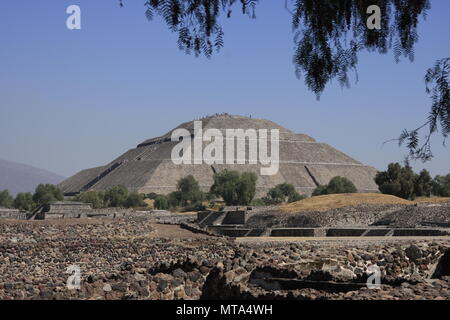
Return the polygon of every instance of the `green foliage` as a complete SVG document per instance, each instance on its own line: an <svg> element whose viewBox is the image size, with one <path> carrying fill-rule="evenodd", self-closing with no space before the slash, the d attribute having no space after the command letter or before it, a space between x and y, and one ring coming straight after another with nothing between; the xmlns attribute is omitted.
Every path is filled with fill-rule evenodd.
<svg viewBox="0 0 450 320"><path fill-rule="evenodd" d="M266 205L266 204L265 200L261 198L256 198L258 199L253 199L250 204L252 206L262 206Z"/></svg>
<svg viewBox="0 0 450 320"><path fill-rule="evenodd" d="M154 203L154 207L157 209L161 210L165 210L169 209L169 203L167 197L163 195L158 195L160 196L157 196Z"/></svg>
<svg viewBox="0 0 450 320"><path fill-rule="evenodd" d="M326 189L328 194L353 193L357 193L357 190L353 182L348 179L344 177L337 176L333 178L332 178L328 184Z"/></svg>
<svg viewBox="0 0 450 320"><path fill-rule="evenodd" d="M105 192L104 201L105 205L108 207L125 207L126 205L126 201L128 197L128 192L127 188L121 185L117 185L119 186L114 186L109 189Z"/></svg>
<svg viewBox="0 0 450 320"><path fill-rule="evenodd" d="M88 203L92 204L92 207L96 209L98 208L102 208L105 206L104 195L102 192L94 191L88 191L80 194L75 197L75 201L83 202L84 203Z"/></svg>
<svg viewBox="0 0 450 320"><path fill-rule="evenodd" d="M375 181L379 187L380 192L384 194L388 194L403 198L412 200L416 197L415 193L415 189L416 175L413 171L411 167L407 163L404 168L398 163L390 163L388 167L387 171L378 172L375 178Z"/></svg>
<svg viewBox="0 0 450 320"><path fill-rule="evenodd" d="M156 199L157 196L158 198L158 194L153 192L150 193L145 196L147 199L153 200Z"/></svg>
<svg viewBox="0 0 450 320"><path fill-rule="evenodd" d="M450 197L450 174L449 174L445 176L439 176L439 175L434 178L432 182L432 191L434 195L442 197Z"/></svg>
<svg viewBox="0 0 450 320"><path fill-rule="evenodd" d="M292 184L282 183L269 190L267 196L263 200L268 204L277 204L285 202L293 202L301 200L306 198L306 196L301 195L297 192Z"/></svg>
<svg viewBox="0 0 450 320"><path fill-rule="evenodd" d="M13 204L14 199L10 194L8 190L2 190L4 191L0 191L0 207L11 208Z"/></svg>
<svg viewBox="0 0 450 320"><path fill-rule="evenodd" d="M52 203L58 201L63 201L64 197L62 192L59 188L54 185L48 184L41 184L36 187L36 188L35 192L33 196L33 200L38 206L40 205L44 205Z"/></svg>
<svg viewBox="0 0 450 320"><path fill-rule="evenodd" d="M214 174L214 183L211 188L210 192L223 198L227 205L248 205L254 197L256 189L257 176L253 173L245 172L241 174L236 171L223 170L221 172Z"/></svg>
<svg viewBox="0 0 450 320"><path fill-rule="evenodd" d="M329 194L327 192L327 185L320 185L318 186L317 186L314 190L312 194L312 196L317 196Z"/></svg>
<svg viewBox="0 0 450 320"><path fill-rule="evenodd" d="M200 190L198 182L196 180L192 175L188 175L178 181L177 185L177 189L181 195L181 205L185 206L189 204L194 204L202 201L204 197L203 193Z"/></svg>
<svg viewBox="0 0 450 320"><path fill-rule="evenodd" d="M355 193L358 191L353 183L353 182L348 179L344 177L337 176L332 178L328 184L324 186L322 185L318 186L313 192L312 196L324 195L329 194L351 193Z"/></svg>
<svg viewBox="0 0 450 320"><path fill-rule="evenodd" d="M125 204L124 206L128 208L145 207L146 205L146 203L144 201L144 195L136 192L130 192L128 195L127 199L125 200Z"/></svg>
<svg viewBox="0 0 450 320"><path fill-rule="evenodd" d="M429 94L432 101L432 107L427 122L418 128L409 131L405 129L398 139L400 145L405 143L409 151L408 159L428 161L433 157L431 150L431 136L438 131L440 125L443 138L447 138L450 133L450 86L449 82L450 64L450 58L446 58L437 61L433 68L428 69L425 77L426 91ZM428 126L428 131L422 144L419 143L419 131Z"/></svg>
<svg viewBox="0 0 450 320"><path fill-rule="evenodd" d="M433 182L429 172L427 170L423 169L419 174L420 175L416 176L414 190L416 196L421 197L430 197L432 192L433 186L432 182Z"/></svg>
<svg viewBox="0 0 450 320"><path fill-rule="evenodd" d="M167 198L168 198L168 204L170 208L175 208L181 206L182 200L182 195L180 191L174 191L169 194Z"/></svg>
<svg viewBox="0 0 450 320"><path fill-rule="evenodd" d="M29 212L35 209L36 205L37 204L33 201L33 197L32 193L29 192L25 193L19 193L14 200L13 207L20 210Z"/></svg>

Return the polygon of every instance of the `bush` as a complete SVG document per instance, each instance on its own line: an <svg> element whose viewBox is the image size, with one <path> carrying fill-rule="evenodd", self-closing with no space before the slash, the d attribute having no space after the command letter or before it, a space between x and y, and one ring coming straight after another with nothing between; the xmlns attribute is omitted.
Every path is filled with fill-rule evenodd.
<svg viewBox="0 0 450 320"><path fill-rule="evenodd" d="M318 186L317 186L314 190L312 194L312 196L317 196L329 194L327 192L327 185L320 185Z"/></svg>
<svg viewBox="0 0 450 320"><path fill-rule="evenodd" d="M170 208L175 208L181 206L182 199L182 195L180 191L174 191L169 194L167 198L168 198L168 204Z"/></svg>
<svg viewBox="0 0 450 320"><path fill-rule="evenodd" d="M48 184L39 184L36 189L32 199L38 206L41 205L45 205L58 201L63 201L64 197L62 192L59 188L54 185Z"/></svg>
<svg viewBox="0 0 450 320"><path fill-rule="evenodd" d="M144 195L136 192L130 192L125 202L125 207L129 208L144 207L148 205L144 202Z"/></svg>
<svg viewBox="0 0 450 320"><path fill-rule="evenodd" d="M75 201L77 201L85 203L89 203L91 204L93 208L97 209L98 208L102 208L105 206L104 195L102 192L94 191L88 191L80 194L75 197Z"/></svg>
<svg viewBox="0 0 450 320"><path fill-rule="evenodd" d="M2 190L4 191L0 191L0 207L11 208L13 204L14 200L14 199L10 194L8 190Z"/></svg>
<svg viewBox="0 0 450 320"><path fill-rule="evenodd" d="M255 174L250 172L245 172L241 174L236 171L222 170L224 171L214 174L214 183L211 188L210 192L217 196L221 196L227 205L248 205L254 197L256 190L256 182L257 178Z"/></svg>
<svg viewBox="0 0 450 320"><path fill-rule="evenodd" d="M338 176L336 176L331 179L327 185L320 185L313 191L312 196L316 196L330 194L352 193L356 193L358 191L357 190L354 184L348 179L344 177Z"/></svg>
<svg viewBox="0 0 450 320"><path fill-rule="evenodd" d="M433 181L428 171L424 169L423 169L416 178L415 180L415 184L414 191L416 196L426 197L430 197L432 193L433 185L432 183Z"/></svg>
<svg viewBox="0 0 450 320"><path fill-rule="evenodd" d="M390 163L388 167L387 171L378 172L375 178L375 181L379 187L380 192L384 194L388 194L403 198L405 199L414 200L416 196L416 192L419 188L423 188L423 186L416 186L418 180L418 176L414 172L408 163L403 167L398 163Z"/></svg>
<svg viewBox="0 0 450 320"><path fill-rule="evenodd" d="M348 179L344 177L337 176L333 178L332 178L328 184L326 190L327 194L331 194L350 193L354 193L358 192L354 184Z"/></svg>
<svg viewBox="0 0 450 320"><path fill-rule="evenodd" d="M17 209L24 211L30 212L34 210L36 208L36 204L33 200L33 195L29 192L25 193L19 193L14 200L13 206Z"/></svg>
<svg viewBox="0 0 450 320"><path fill-rule="evenodd" d="M126 202L129 194L127 188L121 185L117 185L119 186L114 186L106 191L105 195L104 196L104 202L107 207L124 207L126 206Z"/></svg>
<svg viewBox="0 0 450 320"><path fill-rule="evenodd" d="M154 203L154 207L157 209L161 210L165 210L169 209L169 203L167 197L163 195L158 195L160 196L157 196Z"/></svg>
<svg viewBox="0 0 450 320"><path fill-rule="evenodd" d="M450 174L449 174L445 176L439 176L439 175L434 178L432 182L432 193L437 196L444 197L450 197Z"/></svg>
<svg viewBox="0 0 450 320"><path fill-rule="evenodd" d="M307 197L301 195L297 192L292 184L282 183L269 190L268 195L263 199L269 204L278 204L284 202L293 202L301 200Z"/></svg>
<svg viewBox="0 0 450 320"><path fill-rule="evenodd" d="M150 193L145 196L146 200L147 199L153 200L157 198L155 197L158 197L158 194L153 192Z"/></svg>
<svg viewBox="0 0 450 320"><path fill-rule="evenodd" d="M198 203L202 201L204 197L203 193L200 190L199 185L196 179L192 175L188 175L178 181L177 185L177 189L181 195L181 205L185 206L189 204L194 204Z"/></svg>
<svg viewBox="0 0 450 320"><path fill-rule="evenodd" d="M260 198L256 199L253 199L251 203L249 204L252 206L262 206L266 205L266 201L265 203L264 199Z"/></svg>

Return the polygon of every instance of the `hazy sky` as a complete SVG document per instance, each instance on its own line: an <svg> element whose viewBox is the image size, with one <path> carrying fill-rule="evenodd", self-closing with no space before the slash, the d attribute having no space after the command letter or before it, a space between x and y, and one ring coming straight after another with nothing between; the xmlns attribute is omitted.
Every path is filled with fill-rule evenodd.
<svg viewBox="0 0 450 320"><path fill-rule="evenodd" d="M384 140L397 137L404 128L412 129L425 122L431 104L425 92L423 76L438 58L449 57L450 0L432 0L432 8L426 21L420 23L415 62L404 60L396 65L392 53L381 56L375 53L361 55L358 67L359 82L344 90L335 82L328 86L319 102L295 76L292 58L294 45L289 13L284 9L284 1L262 0L257 7L257 19L252 20L236 11L233 17L224 23L225 48L210 60L186 55L177 49L176 38L159 19L149 23L144 16L144 1L125 0L125 8L118 7L118 1L2 0L0 6L0 158L25 163L68 176L82 169L104 164L146 139L163 134L182 122L217 112L224 112L270 119L298 133L305 133L320 141L328 143L358 160L383 170L389 162L402 161L406 151L393 143L381 147ZM416 169L427 168L434 174L450 173L450 146L444 149L442 136L433 139L435 159L428 164L414 163ZM82 13L82 30L66 29L66 7L72 4L80 5Z"/></svg>

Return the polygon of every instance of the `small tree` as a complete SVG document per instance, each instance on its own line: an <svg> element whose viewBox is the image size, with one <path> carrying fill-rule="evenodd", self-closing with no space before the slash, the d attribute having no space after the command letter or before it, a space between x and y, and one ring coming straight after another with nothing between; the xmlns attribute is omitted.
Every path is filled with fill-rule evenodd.
<svg viewBox="0 0 450 320"><path fill-rule="evenodd" d="M173 208L181 206L182 199L182 195L180 191L173 191L175 192L171 192L167 197L169 207Z"/></svg>
<svg viewBox="0 0 450 320"><path fill-rule="evenodd" d="M439 176L439 175L434 178L432 182L432 191L434 195L442 197L450 197L450 174L449 174L445 176Z"/></svg>
<svg viewBox="0 0 450 320"><path fill-rule="evenodd" d="M106 206L111 207L125 207L126 205L126 201L128 197L128 192L127 188L121 185L119 185L111 188L107 190L105 194L104 199Z"/></svg>
<svg viewBox="0 0 450 320"><path fill-rule="evenodd" d="M416 196L421 196L430 197L432 192L433 187L432 183L432 179L428 171L424 169L423 169L416 178L414 191Z"/></svg>
<svg viewBox="0 0 450 320"><path fill-rule="evenodd" d="M294 186L291 184L286 183L282 183L269 190L268 195L264 198L269 200L268 203L271 204L275 204L285 202L293 202L301 200L307 197L301 195L296 191Z"/></svg>
<svg viewBox="0 0 450 320"><path fill-rule="evenodd" d="M318 186L313 192L312 196L324 195L329 194L354 193L358 192L354 184L348 179L344 177L338 176L336 176L331 179L328 184L324 186L322 185Z"/></svg>
<svg viewBox="0 0 450 320"><path fill-rule="evenodd" d="M163 195L158 195L160 196L157 196L154 203L154 207L157 209L161 210L165 210L169 209L169 205L167 197Z"/></svg>
<svg viewBox="0 0 450 320"><path fill-rule="evenodd" d="M17 209L24 211L30 212L31 211L36 207L36 203L33 200L33 195L29 192L25 193L19 193L14 200L13 206Z"/></svg>
<svg viewBox="0 0 450 320"><path fill-rule="evenodd" d="M33 201L38 205L44 205L52 203L58 201L63 201L64 197L62 192L59 188L54 185L50 184L41 184L36 187L36 188L35 192L33 196Z"/></svg>
<svg viewBox="0 0 450 320"><path fill-rule="evenodd" d="M80 194L75 197L75 200L80 202L89 203L91 204L93 208L102 208L105 206L104 195L102 192L94 191L88 191Z"/></svg>
<svg viewBox="0 0 450 320"><path fill-rule="evenodd" d="M390 163L388 167L387 171L378 172L375 178L375 181L379 187L379 190L384 194L388 194L400 197L405 199L409 199L413 200L415 197L415 191L416 175L413 171L411 167L407 163L404 168L398 163Z"/></svg>
<svg viewBox="0 0 450 320"><path fill-rule="evenodd" d="M144 201L144 195L140 194L136 192L132 192L130 193L129 193L127 198L125 201L125 207L130 208L142 207L146 206L146 203Z"/></svg>
<svg viewBox="0 0 450 320"><path fill-rule="evenodd" d="M192 175L188 175L178 181L177 185L177 189L181 194L181 203L184 207L188 204L194 204L200 202L203 198L203 194L200 190L199 185L196 179Z"/></svg>
<svg viewBox="0 0 450 320"><path fill-rule="evenodd" d="M11 208L13 204L14 199L10 194L8 190L2 190L4 191L0 191L0 207Z"/></svg>
<svg viewBox="0 0 450 320"><path fill-rule="evenodd" d="M246 205L250 204L255 194L257 177L254 173L248 172L240 173L236 171L223 170L221 172L214 174L214 183L211 188L210 192L223 198L227 205Z"/></svg>

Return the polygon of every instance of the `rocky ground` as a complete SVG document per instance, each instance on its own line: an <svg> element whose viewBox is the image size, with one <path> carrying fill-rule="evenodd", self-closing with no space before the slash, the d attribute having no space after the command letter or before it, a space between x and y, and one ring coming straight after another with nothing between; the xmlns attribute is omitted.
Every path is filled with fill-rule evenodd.
<svg viewBox="0 0 450 320"><path fill-rule="evenodd" d="M381 240L277 242L256 240L239 242L229 239L192 233L175 225L156 224L154 218L129 218L94 220L87 219L48 221L0 221L0 299L213 299L224 298L245 299L414 299L450 299L450 243L447 239L423 240ZM381 277L381 289L367 289L366 282L374 265L378 265ZM72 265L79 268L81 281L79 289L68 289L67 284L69 276L68 270Z"/></svg>
<svg viewBox="0 0 450 320"><path fill-rule="evenodd" d="M257 228L274 227L342 227L346 226L359 227L374 225L383 225L391 227L403 228L407 228L423 226L429 226L428 222L450 224L450 204L437 204L401 205L398 204L370 205L363 204L356 206L351 206L320 212L283 213L276 207L266 207L258 208L250 214L247 223L248 227Z"/></svg>

